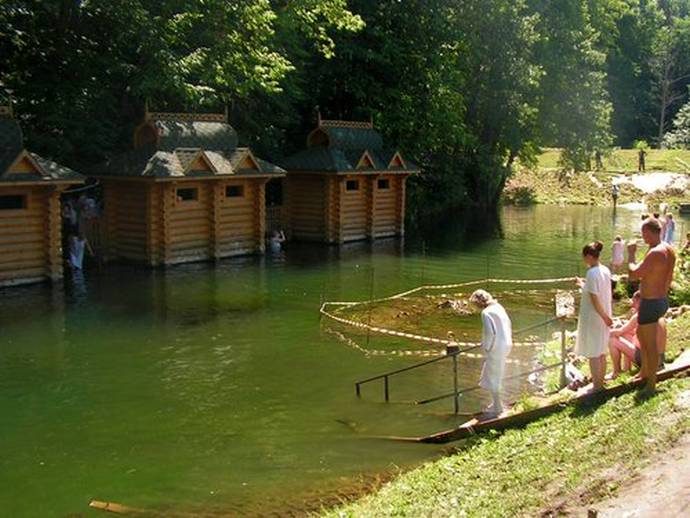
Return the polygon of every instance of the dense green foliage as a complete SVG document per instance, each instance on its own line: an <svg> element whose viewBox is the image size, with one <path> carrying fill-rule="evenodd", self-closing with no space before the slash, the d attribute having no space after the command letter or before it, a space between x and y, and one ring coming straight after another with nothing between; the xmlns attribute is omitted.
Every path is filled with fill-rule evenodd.
<svg viewBox="0 0 690 518"><path fill-rule="evenodd" d="M0 87L12 96L31 148L80 169L130 145L132 127L140 121L146 100L153 110L221 110L227 105L244 142L274 161L301 146L307 130L314 124L317 105L326 118L374 118L377 126L423 167L425 174L411 183L411 210L441 210L468 205L482 209L494 207L517 158L524 164L534 163L540 146L563 147L562 164L577 169L586 168L593 153L614 144L629 145L638 138L658 143L686 98L690 76L690 0L232 0L134 0L126 2L99 0L3 0L0 4Z"/></svg>
<svg viewBox="0 0 690 518"><path fill-rule="evenodd" d="M673 130L665 134L664 141L664 146L670 148L675 148L690 149L690 101L679 110L674 119L673 124Z"/></svg>

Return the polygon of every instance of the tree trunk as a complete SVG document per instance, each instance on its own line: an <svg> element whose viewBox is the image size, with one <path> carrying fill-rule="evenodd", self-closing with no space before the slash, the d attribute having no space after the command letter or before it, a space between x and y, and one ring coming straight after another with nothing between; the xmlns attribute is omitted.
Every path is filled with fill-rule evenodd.
<svg viewBox="0 0 690 518"><path fill-rule="evenodd" d="M666 119L666 115L669 104L671 82L669 77L671 70L671 63L665 63L664 68L663 75L661 79L661 96L659 120L658 137L657 147L660 147L665 133Z"/></svg>

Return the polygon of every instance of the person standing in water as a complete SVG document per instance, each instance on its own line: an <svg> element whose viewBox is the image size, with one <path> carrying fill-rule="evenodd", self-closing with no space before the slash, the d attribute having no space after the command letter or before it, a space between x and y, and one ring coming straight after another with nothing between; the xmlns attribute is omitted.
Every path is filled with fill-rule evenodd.
<svg viewBox="0 0 690 518"><path fill-rule="evenodd" d="M592 391L598 391L603 388L606 371L606 356L608 348L610 329L612 325L612 303L611 274L608 268L600 263L600 255L604 245L600 242L593 242L584 246L582 252L583 260L588 267L585 279L577 278L576 283L582 290L582 295L577 329L576 354L588 358L593 384Z"/></svg>
<svg viewBox="0 0 690 518"><path fill-rule="evenodd" d="M667 213L666 216L666 225L664 239L663 239L667 244L672 245L674 241L675 235L675 222L671 213Z"/></svg>
<svg viewBox="0 0 690 518"><path fill-rule="evenodd" d="M481 346L484 357L484 363L480 377L479 386L491 393L493 403L483 411L485 415L493 417L498 416L503 413L504 409L501 398L501 391L505 368L506 359L512 347L512 323L504 307L493 298L491 294L484 290L475 290L469 299L472 304L481 310L482 330Z"/></svg>
<svg viewBox="0 0 690 518"><path fill-rule="evenodd" d="M617 203L619 195L619 188L618 184L612 183L611 190L611 195L614 209L618 208L617 207Z"/></svg>
<svg viewBox="0 0 690 518"><path fill-rule="evenodd" d="M94 252L85 236L83 232L79 232L78 234L73 234L69 239L69 247L68 256L69 264L73 271L82 270L84 254L85 250L87 250L91 256L94 256Z"/></svg>
<svg viewBox="0 0 690 518"><path fill-rule="evenodd" d="M661 241L661 224L656 218L648 218L642 226L642 236L649 249L641 263L635 265L635 257L632 251L628 248L628 274L630 280L639 280L641 298L638 316L638 323L637 336L641 346L642 364L638 377L646 380L646 387L648 391L654 391L656 387L656 375L658 364L657 337L659 319L665 316L669 306L668 301L668 291L672 281L676 258L676 254L672 247Z"/></svg>
<svg viewBox="0 0 690 518"><path fill-rule="evenodd" d="M623 242L622 237L619 235L615 237L612 246L612 252L611 271L615 273L619 273L624 263L625 259L625 245Z"/></svg>

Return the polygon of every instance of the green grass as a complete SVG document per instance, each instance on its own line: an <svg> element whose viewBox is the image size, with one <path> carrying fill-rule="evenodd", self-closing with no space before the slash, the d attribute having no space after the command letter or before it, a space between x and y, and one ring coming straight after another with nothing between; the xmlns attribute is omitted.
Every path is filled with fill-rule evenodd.
<svg viewBox="0 0 690 518"><path fill-rule="evenodd" d="M646 156L646 171L652 171L690 172L690 150L663 150L649 149ZM616 149L603 158L604 170L619 172L623 171L628 172L637 171L638 150L633 149ZM540 168L554 169L559 168L560 149L546 147L538 157L538 164Z"/></svg>
<svg viewBox="0 0 690 518"><path fill-rule="evenodd" d="M621 475L629 476L653 451L660 451L690 427L687 410L676 402L681 391L690 390L690 379L667 381L655 397L642 399L631 393L608 401L598 407L574 407L520 429L471 441L454 455L429 463L390 482L373 495L327 513L331 516L493 516L535 515L540 509L559 506L565 500L576 499L583 505L611 493L621 481Z"/></svg>
<svg viewBox="0 0 690 518"><path fill-rule="evenodd" d="M585 505L608 495L657 451L663 450L683 433L690 431L690 417L686 404L681 404L680 393L690 391L690 378L665 381L656 396L644 399L634 392L606 401L599 406L574 406L522 428L468 440L452 455L426 464L393 480L375 493L355 502L324 512L329 516L498 516L535 515L541 510L556 509L563 513L563 504ZM690 315L686 314L669 325L669 354L676 354L687 345L690 334Z"/></svg>

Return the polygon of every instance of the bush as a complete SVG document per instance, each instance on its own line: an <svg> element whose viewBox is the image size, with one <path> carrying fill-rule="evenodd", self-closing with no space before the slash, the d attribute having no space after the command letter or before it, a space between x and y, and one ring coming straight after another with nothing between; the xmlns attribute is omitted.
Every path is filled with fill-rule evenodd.
<svg viewBox="0 0 690 518"><path fill-rule="evenodd" d="M683 252L679 254L674 277L669 293L669 304L674 307L686 304L690 304L690 254Z"/></svg>
<svg viewBox="0 0 690 518"><path fill-rule="evenodd" d="M503 199L505 203L516 205L530 205L536 203L536 193L534 187L523 179L511 179L504 189L503 195Z"/></svg>

